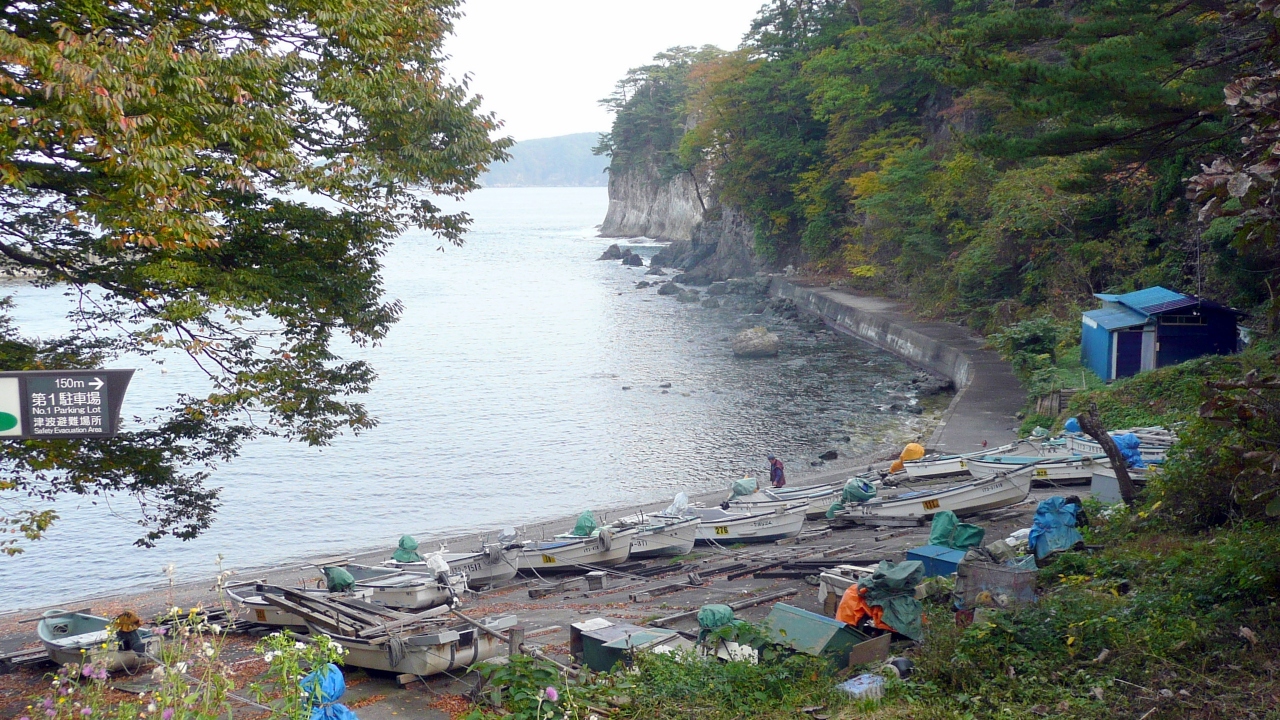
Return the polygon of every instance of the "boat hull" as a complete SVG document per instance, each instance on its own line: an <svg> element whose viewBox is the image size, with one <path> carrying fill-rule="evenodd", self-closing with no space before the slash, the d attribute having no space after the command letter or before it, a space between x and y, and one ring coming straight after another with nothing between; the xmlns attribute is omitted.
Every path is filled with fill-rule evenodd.
<svg viewBox="0 0 1280 720"><path fill-rule="evenodd" d="M437 632L406 636L398 642L373 643L369 641L326 633L312 626L312 632L326 634L347 651L342 660L344 665L395 673L416 675L424 677L456 670L464 670L474 664L506 653L506 645L496 637L473 627L442 628ZM486 623L496 631L515 625L516 620L513 615L496 622Z"/></svg>
<svg viewBox="0 0 1280 720"><path fill-rule="evenodd" d="M1107 459L1082 456L1067 456L1062 459L1043 463L1022 473L1028 475L1035 485L1056 485L1085 484L1091 481L1094 469L1109 466ZM1016 469L1020 463L1014 463L976 459L968 461L969 472L976 478L980 479L993 477L1000 473ZM1047 459L1043 457L1027 457L1026 463Z"/></svg>
<svg viewBox="0 0 1280 720"><path fill-rule="evenodd" d="M864 524L872 524L884 520L904 520L921 521L943 511L950 511L961 517L1018 503L1028 495L1031 485L1030 473L1025 472L1006 476L971 482L943 488L907 493L891 498L848 506L843 514L847 519Z"/></svg>
<svg viewBox="0 0 1280 720"><path fill-rule="evenodd" d="M980 452L950 455L929 455L919 460L903 462L904 468L910 478L919 480L968 474L968 460L986 455L993 455L1012 450L1021 443L1014 443Z"/></svg>
<svg viewBox="0 0 1280 720"><path fill-rule="evenodd" d="M843 492L844 482L833 485L825 485L810 489L799 488L790 492L770 490L756 494L766 497L773 496L778 499L754 500L754 496L746 496L729 501L731 509L739 509L745 512L767 512L782 507L787 507L803 501L807 504L805 511L806 519L816 519L824 516L832 504L838 502Z"/></svg>
<svg viewBox="0 0 1280 720"><path fill-rule="evenodd" d="M65 613L59 609L47 612L38 625L37 633L50 659L60 665L90 662L105 666L108 672L133 671L148 661L147 655L157 656L160 650L161 639L144 628L140 630L143 647L141 652L102 647L111 643L111 631L107 629L110 621L105 618L79 613Z"/></svg>
<svg viewBox="0 0 1280 720"><path fill-rule="evenodd" d="M608 567L626 562L629 556L632 540L639 532L634 528L612 533L608 544L598 535L580 539L526 542L518 560L519 571L525 573L572 572L584 572L590 570L590 566Z"/></svg>
<svg viewBox="0 0 1280 720"><path fill-rule="evenodd" d="M232 601L236 612L236 619L265 626L287 628L306 631L307 624L301 617L281 609L265 600L260 586L255 584L226 587L225 591ZM358 590L341 595L344 597L369 602L371 592ZM330 594L321 590L300 588L296 591L324 597ZM241 589L252 585L254 591L250 592Z"/></svg>
<svg viewBox="0 0 1280 720"><path fill-rule="evenodd" d="M470 588L477 589L509 580L518 573L518 558L521 548L515 544L507 545L493 544L486 545L484 550L468 553L443 553L442 557L449 565L451 572L464 573L467 577L467 583ZM429 572L427 564L423 562L402 563L390 560L382 563L384 566L412 572Z"/></svg>
<svg viewBox="0 0 1280 720"><path fill-rule="evenodd" d="M770 542L798 536L802 530L807 506L798 503L791 509L782 508L772 511L743 514L726 513L717 508L695 510L703 521L697 528L696 543L707 544Z"/></svg>
<svg viewBox="0 0 1280 720"><path fill-rule="evenodd" d="M1090 438L1086 437L1068 436L1065 440L1065 448L1069 453L1081 455L1095 455L1104 453L1101 444ZM1142 459L1147 462L1162 462L1166 459L1169 447L1139 445L1139 452Z"/></svg>
<svg viewBox="0 0 1280 720"><path fill-rule="evenodd" d="M647 526L637 533L631 543L630 557L638 559L686 555L693 550L700 521L697 517L666 524Z"/></svg>

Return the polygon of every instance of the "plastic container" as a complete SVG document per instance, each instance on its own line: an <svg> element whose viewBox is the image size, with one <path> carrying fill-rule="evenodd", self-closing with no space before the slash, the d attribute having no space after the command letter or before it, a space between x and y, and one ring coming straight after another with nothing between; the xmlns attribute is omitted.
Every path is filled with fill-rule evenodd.
<svg viewBox="0 0 1280 720"><path fill-rule="evenodd" d="M1013 604L1035 602L1037 570L1031 569L1018 569L999 564L986 562L965 562L958 567L955 597L959 609L968 609L984 605L995 604L1002 607ZM994 603L979 602L979 595L994 598Z"/></svg>
<svg viewBox="0 0 1280 720"><path fill-rule="evenodd" d="M841 690L847 693L852 697L866 700L879 699L883 697L885 680L882 676L875 674L862 674L836 686Z"/></svg>

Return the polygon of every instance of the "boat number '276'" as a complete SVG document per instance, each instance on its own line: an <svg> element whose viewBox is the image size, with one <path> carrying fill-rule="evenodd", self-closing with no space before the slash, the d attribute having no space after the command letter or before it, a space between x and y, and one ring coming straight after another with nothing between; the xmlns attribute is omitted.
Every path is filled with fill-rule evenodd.
<svg viewBox="0 0 1280 720"><path fill-rule="evenodd" d="M923 502L923 506L925 510L932 510L937 509L940 505L940 501L936 499L931 499Z"/></svg>
<svg viewBox="0 0 1280 720"><path fill-rule="evenodd" d="M542 557L542 562L546 564L552 564L556 563L556 559L553 555L543 554Z"/></svg>
<svg viewBox="0 0 1280 720"><path fill-rule="evenodd" d="M729 534L729 528L726 526L715 526L715 535L725 535Z"/></svg>

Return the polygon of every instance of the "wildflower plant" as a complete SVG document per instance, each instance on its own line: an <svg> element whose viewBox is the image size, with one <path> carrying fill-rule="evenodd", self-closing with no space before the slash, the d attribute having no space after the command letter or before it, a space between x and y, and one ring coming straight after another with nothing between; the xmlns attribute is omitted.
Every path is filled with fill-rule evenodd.
<svg viewBox="0 0 1280 720"><path fill-rule="evenodd" d="M319 695L319 683L312 683L310 692L301 688L301 681L307 674L330 663L340 664L347 650L327 636L318 634L301 639L287 629L264 637L256 648L268 665L265 683L256 683L250 686L258 702L265 704L274 700L272 717L299 720L309 717L312 708L323 704L323 699ZM279 698L273 698L268 687L277 688Z"/></svg>

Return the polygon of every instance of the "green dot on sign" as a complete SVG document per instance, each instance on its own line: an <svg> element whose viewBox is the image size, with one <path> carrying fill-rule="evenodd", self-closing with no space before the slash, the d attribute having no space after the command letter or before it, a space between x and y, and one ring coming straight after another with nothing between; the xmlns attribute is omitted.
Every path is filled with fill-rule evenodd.
<svg viewBox="0 0 1280 720"><path fill-rule="evenodd" d="M0 412L0 432L6 431L12 429L17 426L19 421L17 417L12 414Z"/></svg>

